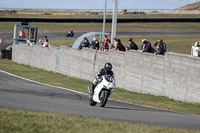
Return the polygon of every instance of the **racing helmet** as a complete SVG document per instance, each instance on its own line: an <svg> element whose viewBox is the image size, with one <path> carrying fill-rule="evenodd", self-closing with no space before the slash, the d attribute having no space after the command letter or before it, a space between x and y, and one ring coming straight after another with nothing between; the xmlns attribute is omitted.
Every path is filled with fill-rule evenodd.
<svg viewBox="0 0 200 133"><path fill-rule="evenodd" d="M112 64L110 63L105 63L104 67L106 71L109 71L107 72L112 71Z"/></svg>

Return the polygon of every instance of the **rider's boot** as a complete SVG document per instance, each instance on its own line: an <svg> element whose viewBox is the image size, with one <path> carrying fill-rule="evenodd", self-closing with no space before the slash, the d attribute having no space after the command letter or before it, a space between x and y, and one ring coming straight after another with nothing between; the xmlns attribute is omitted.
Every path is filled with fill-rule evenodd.
<svg viewBox="0 0 200 133"><path fill-rule="evenodd" d="M96 86L95 84L92 84L92 95L94 92L94 90Z"/></svg>

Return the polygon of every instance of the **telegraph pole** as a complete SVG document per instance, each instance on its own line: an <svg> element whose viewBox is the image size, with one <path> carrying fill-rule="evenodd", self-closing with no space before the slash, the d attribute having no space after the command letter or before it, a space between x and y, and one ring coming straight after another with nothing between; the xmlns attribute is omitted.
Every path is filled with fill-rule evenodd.
<svg viewBox="0 0 200 133"><path fill-rule="evenodd" d="M107 0L104 0L104 12L103 25L102 38L102 42L104 42L105 29L106 17L106 8Z"/></svg>
<svg viewBox="0 0 200 133"><path fill-rule="evenodd" d="M111 44L114 45L114 39L116 36L117 21L117 17L118 5L118 0L114 0L113 9L113 13L112 22L112 26L111 39Z"/></svg>

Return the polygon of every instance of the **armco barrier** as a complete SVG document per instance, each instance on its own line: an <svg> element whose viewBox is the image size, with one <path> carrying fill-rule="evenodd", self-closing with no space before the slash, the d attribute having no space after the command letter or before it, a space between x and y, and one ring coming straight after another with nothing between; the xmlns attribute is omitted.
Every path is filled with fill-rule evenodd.
<svg viewBox="0 0 200 133"><path fill-rule="evenodd" d="M96 23L101 23L103 22L103 18L0 18L0 22L41 22L58 23L87 23L91 22ZM144 23L161 22L198 22L198 23L200 22L200 18L118 18L117 21L119 23L123 23L140 22ZM107 18L106 21L106 23L112 23L112 19L111 18Z"/></svg>
<svg viewBox="0 0 200 133"><path fill-rule="evenodd" d="M135 51L121 52L117 51L113 51L106 53L101 52L89 49L78 50L63 46L59 48L53 47L49 49L41 47L36 45L32 47L23 45L15 44L13 47L13 52L12 59L16 62L21 63L35 67L44 69L50 71L58 72L69 76L83 79L92 81L96 73L99 69L103 67L104 63L109 62L113 63L113 70L115 75L116 81L117 86L125 89L142 93L168 97L175 100L188 102L195 103L200 103L200 84L198 80L200 76L200 58L187 55L172 53L168 53L164 56L154 55L155 54L142 53Z"/></svg>

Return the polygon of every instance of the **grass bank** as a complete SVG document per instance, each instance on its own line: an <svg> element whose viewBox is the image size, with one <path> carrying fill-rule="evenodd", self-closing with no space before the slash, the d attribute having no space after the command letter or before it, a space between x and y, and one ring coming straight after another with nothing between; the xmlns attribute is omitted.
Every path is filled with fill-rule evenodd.
<svg viewBox="0 0 200 133"><path fill-rule="evenodd" d="M152 126L148 126L140 124L132 123L121 122L117 122L109 120L103 120L96 118L90 118L82 116L75 116L67 114L44 113L29 112L18 110L13 110L2 108L0 108L0 132L5 133L19 132L21 133L34 132L61 133L109 133L107 132L114 133L123 133L121 132L128 133L174 133L200 133L200 131L196 130L195 130L173 129L164 127Z"/></svg>
<svg viewBox="0 0 200 133"><path fill-rule="evenodd" d="M63 87L75 90L82 92L87 93L87 86L91 84L91 82L86 80L78 79L70 77L60 74L52 72L50 72L24 65L15 63L9 60L4 59L0 59L0 70L3 70L20 76L40 82L47 84ZM165 109L172 110L174 111L188 113L200 115L200 104L194 104L175 101L165 97L156 96L137 93L132 91L128 91L120 88L116 88L114 92L111 96L111 98L137 104L155 107Z"/></svg>

